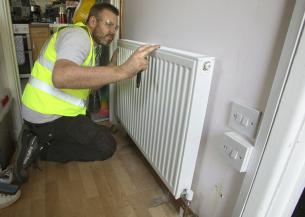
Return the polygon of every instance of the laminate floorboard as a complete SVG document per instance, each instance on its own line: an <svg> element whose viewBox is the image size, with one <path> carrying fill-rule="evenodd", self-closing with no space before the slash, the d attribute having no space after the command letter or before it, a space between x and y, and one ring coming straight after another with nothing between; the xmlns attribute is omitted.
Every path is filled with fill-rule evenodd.
<svg viewBox="0 0 305 217"><path fill-rule="evenodd" d="M29 168L29 181L22 186L22 193L20 199L10 206L6 208L0 209L0 217L174 217L179 216L178 212L170 202L162 204L156 207L152 206L154 199L165 196L163 191L133 145L129 145L128 139L122 132L118 131L114 135L118 144L118 148L115 154L112 158L105 161L83 162L56 163L52 162L39 162L41 170Z"/></svg>

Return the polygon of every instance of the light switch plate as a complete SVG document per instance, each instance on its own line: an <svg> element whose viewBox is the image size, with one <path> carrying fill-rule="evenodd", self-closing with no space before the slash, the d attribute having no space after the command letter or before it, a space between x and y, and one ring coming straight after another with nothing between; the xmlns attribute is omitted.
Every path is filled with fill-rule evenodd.
<svg viewBox="0 0 305 217"><path fill-rule="evenodd" d="M258 126L261 114L261 112L252 108L239 104L235 102L232 102L232 105L229 120L229 127L233 129L237 132L253 140L256 136Z"/></svg>
<svg viewBox="0 0 305 217"><path fill-rule="evenodd" d="M251 156L253 148L253 146L250 142L240 135L235 132L226 132L223 137L223 141L219 146L221 152L222 152L223 156L237 171L242 172L246 172Z"/></svg>

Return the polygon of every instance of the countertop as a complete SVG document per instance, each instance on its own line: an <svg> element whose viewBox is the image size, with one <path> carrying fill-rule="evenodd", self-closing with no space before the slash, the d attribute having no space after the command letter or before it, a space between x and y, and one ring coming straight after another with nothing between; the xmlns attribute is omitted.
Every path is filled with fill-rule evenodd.
<svg viewBox="0 0 305 217"><path fill-rule="evenodd" d="M52 23L44 23L34 22L29 25L35 27L35 26L39 27L43 27L46 26L52 28L56 28L69 25L73 25L72 24L68 24Z"/></svg>

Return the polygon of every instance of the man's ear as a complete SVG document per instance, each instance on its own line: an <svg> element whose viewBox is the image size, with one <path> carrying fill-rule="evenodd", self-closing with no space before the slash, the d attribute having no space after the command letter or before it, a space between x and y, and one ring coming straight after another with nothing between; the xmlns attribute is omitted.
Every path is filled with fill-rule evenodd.
<svg viewBox="0 0 305 217"><path fill-rule="evenodd" d="M95 27L97 24L97 20L95 16L91 16L89 19L89 22L88 23L90 27Z"/></svg>

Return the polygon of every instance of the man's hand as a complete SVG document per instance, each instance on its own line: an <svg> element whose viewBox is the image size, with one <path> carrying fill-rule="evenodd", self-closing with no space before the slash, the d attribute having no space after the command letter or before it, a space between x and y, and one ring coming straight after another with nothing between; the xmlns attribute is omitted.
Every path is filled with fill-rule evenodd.
<svg viewBox="0 0 305 217"><path fill-rule="evenodd" d="M148 60L148 56L153 52L159 48L160 48L160 45L144 45L140 47L127 59L128 60L119 67L129 76L127 77L131 77L135 75L140 71L141 71L145 70L148 66L149 62Z"/></svg>

